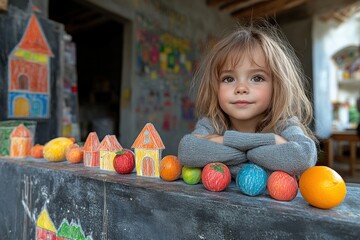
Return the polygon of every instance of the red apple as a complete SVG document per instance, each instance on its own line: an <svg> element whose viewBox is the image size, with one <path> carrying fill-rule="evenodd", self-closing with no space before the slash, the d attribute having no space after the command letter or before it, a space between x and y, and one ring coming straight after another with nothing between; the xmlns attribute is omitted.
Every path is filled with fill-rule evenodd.
<svg viewBox="0 0 360 240"><path fill-rule="evenodd" d="M127 149L123 149L122 151L116 152L116 154L114 158L114 163L113 161L115 171L120 174L128 174L132 172L135 166L135 156L133 152L131 150Z"/></svg>

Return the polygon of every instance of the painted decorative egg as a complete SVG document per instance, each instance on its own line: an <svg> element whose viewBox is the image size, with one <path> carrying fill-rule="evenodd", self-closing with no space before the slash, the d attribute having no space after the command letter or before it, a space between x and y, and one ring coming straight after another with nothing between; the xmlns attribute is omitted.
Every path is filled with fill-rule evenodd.
<svg viewBox="0 0 360 240"><path fill-rule="evenodd" d="M182 178L184 182L190 185L194 185L199 183L201 179L202 172L202 168L198 167L195 167L183 166L182 171Z"/></svg>
<svg viewBox="0 0 360 240"><path fill-rule="evenodd" d="M254 164L245 164L239 171L236 178L236 184L237 186L243 194L251 196L255 196L261 194L266 188L266 187L268 176L265 170L262 168Z"/></svg>
<svg viewBox="0 0 360 240"><path fill-rule="evenodd" d="M275 171L269 176L267 184L267 187L269 194L273 199L281 201L290 201L296 197L298 190L298 186L296 178L283 171Z"/></svg>
<svg viewBox="0 0 360 240"><path fill-rule="evenodd" d="M207 190L217 192L222 191L230 184L231 180L231 174L228 168L225 164L217 162L218 163L210 163L205 166L202 171L202 175L201 179L204 186Z"/></svg>

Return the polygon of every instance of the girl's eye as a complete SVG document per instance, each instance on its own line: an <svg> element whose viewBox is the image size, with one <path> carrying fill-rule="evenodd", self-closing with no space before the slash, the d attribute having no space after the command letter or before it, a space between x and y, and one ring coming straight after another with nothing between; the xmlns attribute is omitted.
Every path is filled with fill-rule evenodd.
<svg viewBox="0 0 360 240"><path fill-rule="evenodd" d="M222 82L226 83L230 83L234 81L234 78L230 77L231 76L227 76L223 78Z"/></svg>
<svg viewBox="0 0 360 240"><path fill-rule="evenodd" d="M266 80L261 76L254 76L251 80L255 82L261 82Z"/></svg>

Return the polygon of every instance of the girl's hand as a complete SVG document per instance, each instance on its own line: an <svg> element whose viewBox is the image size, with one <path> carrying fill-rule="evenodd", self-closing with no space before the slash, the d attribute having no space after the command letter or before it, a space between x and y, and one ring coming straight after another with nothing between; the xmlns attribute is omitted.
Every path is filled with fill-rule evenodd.
<svg viewBox="0 0 360 240"><path fill-rule="evenodd" d="M216 134L210 135L204 135L194 134L194 136L201 138L203 138L208 139L208 140L216 143L223 144L224 142L224 137Z"/></svg>
<svg viewBox="0 0 360 240"><path fill-rule="evenodd" d="M275 137L275 140L276 144L283 144L288 142L286 139L279 135L275 134L274 133Z"/></svg>

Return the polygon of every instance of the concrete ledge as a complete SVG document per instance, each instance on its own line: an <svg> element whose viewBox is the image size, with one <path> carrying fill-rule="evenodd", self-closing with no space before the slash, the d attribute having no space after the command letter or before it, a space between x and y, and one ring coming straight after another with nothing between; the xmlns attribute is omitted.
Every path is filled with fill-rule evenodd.
<svg viewBox="0 0 360 240"><path fill-rule="evenodd" d="M35 239L37 219L45 207L54 226L58 229L64 220L75 223L81 227L85 236L90 236L94 239L357 239L360 235L360 184L347 184L347 195L345 201L338 207L328 210L317 209L308 205L300 194L291 202L281 202L273 200L267 195L253 197L243 196L233 183L226 191L217 193L209 192L200 184L193 186L187 185L181 180L173 182L166 182L159 179L139 177L135 174L123 175L85 167L81 164L70 164L66 162L54 163L32 159L19 160L0 158L0 226L0 239Z"/></svg>

